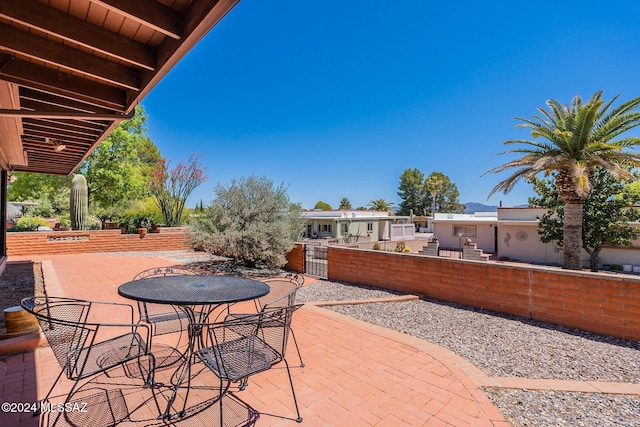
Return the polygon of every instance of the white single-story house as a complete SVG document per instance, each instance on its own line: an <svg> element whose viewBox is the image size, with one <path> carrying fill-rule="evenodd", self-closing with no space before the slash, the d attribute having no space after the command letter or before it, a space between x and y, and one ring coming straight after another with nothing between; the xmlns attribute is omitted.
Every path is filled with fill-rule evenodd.
<svg viewBox="0 0 640 427"><path fill-rule="evenodd" d="M303 238L316 239L337 239L339 243L371 242L410 239L414 238L414 227L408 216L394 216L385 211L355 210L334 210L330 211L313 210L302 212L302 216L307 220L303 233Z"/></svg>
<svg viewBox="0 0 640 427"><path fill-rule="evenodd" d="M544 264L559 265L563 263L563 250L554 243L542 243L538 231L538 219L548 210L544 208L498 208L498 256L513 260L517 260ZM629 248L623 247L604 247L599 255L600 267L605 264L614 265L640 266L640 237L632 242L633 247ZM582 260L585 267L589 265L589 254L583 250ZM640 222L629 223L640 232Z"/></svg>
<svg viewBox="0 0 640 427"><path fill-rule="evenodd" d="M435 237L437 237L441 247L461 247L468 238L486 253L496 254L499 258L550 265L563 265L563 250L554 243L543 243L538 232L538 219L548 210L544 208L505 208L499 207L496 212L478 212L474 214L456 214L436 213L433 220ZM628 268L635 266L640 267L640 222L630 224L638 229L638 239L632 241L633 247L604 247L599 256L600 265L619 265ZM587 252L583 251L583 266L588 267L590 258Z"/></svg>
<svg viewBox="0 0 640 427"><path fill-rule="evenodd" d="M498 251L497 240L497 232L498 218L496 212L478 212L471 214L461 214L435 213L434 217L431 221L433 227L434 237L438 239L441 248L461 248L467 239L470 239L477 244L478 249L482 249L486 253L495 253Z"/></svg>

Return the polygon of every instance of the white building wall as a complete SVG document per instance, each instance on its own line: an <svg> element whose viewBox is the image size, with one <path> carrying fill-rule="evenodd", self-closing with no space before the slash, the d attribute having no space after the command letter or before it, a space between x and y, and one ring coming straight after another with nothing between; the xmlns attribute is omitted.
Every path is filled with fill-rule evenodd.
<svg viewBox="0 0 640 427"><path fill-rule="evenodd" d="M515 225L504 224L500 223L498 226L498 256L507 258L511 260L517 260L544 264L561 265L563 260L562 250L555 245L551 243L546 244L540 241L540 237L537 231L537 223L530 223Z"/></svg>

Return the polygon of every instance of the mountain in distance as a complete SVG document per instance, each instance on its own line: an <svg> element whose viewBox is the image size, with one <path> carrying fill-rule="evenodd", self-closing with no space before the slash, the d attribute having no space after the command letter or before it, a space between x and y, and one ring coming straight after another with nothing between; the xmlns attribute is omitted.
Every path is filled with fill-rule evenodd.
<svg viewBox="0 0 640 427"><path fill-rule="evenodd" d="M492 205L486 205L481 203L469 202L465 204L466 208L464 212L466 214L471 214L477 212L497 212L497 210L498 206Z"/></svg>

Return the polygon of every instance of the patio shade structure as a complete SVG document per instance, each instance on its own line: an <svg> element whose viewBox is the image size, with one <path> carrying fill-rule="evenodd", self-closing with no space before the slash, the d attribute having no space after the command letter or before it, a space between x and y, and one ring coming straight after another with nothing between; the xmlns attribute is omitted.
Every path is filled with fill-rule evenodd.
<svg viewBox="0 0 640 427"><path fill-rule="evenodd" d="M186 53L234 7L238 0L1 0L0 5L0 165L1 217L6 218L6 196L7 172L21 171L68 175L97 147L122 120L132 117L135 107ZM4 219L1 226L0 258L6 255L6 227Z"/></svg>

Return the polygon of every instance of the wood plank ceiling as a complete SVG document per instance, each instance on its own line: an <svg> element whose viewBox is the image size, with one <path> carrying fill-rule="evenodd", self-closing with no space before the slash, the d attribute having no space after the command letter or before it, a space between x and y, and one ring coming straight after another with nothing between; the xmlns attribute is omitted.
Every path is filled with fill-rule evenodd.
<svg viewBox="0 0 640 427"><path fill-rule="evenodd" d="M132 115L136 105L166 74L239 0L0 0L0 167L9 170L39 172L64 175L72 173L84 159L109 133L120 121Z"/></svg>

